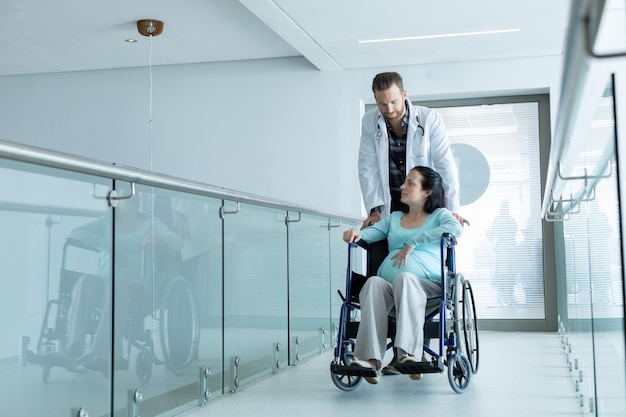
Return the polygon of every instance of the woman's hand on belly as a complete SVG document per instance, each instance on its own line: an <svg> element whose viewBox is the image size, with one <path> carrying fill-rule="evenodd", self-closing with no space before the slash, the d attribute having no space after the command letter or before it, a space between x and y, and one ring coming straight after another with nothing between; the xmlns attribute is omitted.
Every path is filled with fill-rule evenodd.
<svg viewBox="0 0 626 417"><path fill-rule="evenodd" d="M422 269L412 255L405 258L404 265L396 265L396 259L393 258L402 250L392 251L383 262L379 270L380 276L389 281L390 283L400 272L410 272L419 276L423 275Z"/></svg>
<svg viewBox="0 0 626 417"><path fill-rule="evenodd" d="M400 268L405 266L406 264L407 259L412 251L412 249L409 245L405 245L403 249L392 255L391 258L393 261L393 266L398 267Z"/></svg>

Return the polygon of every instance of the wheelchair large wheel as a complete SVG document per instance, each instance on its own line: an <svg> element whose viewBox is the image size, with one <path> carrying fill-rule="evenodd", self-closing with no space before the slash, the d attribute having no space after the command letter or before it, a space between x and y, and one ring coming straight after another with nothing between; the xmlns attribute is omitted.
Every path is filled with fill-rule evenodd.
<svg viewBox="0 0 626 417"><path fill-rule="evenodd" d="M465 392L469 387L472 375L473 375L469 359L463 354L458 353L448 357L447 365L448 369L448 376L449 382L452 388L456 393L461 394Z"/></svg>
<svg viewBox="0 0 626 417"><path fill-rule="evenodd" d="M342 353L338 365L334 359L331 365L331 378L336 387L344 391L350 391L354 390L362 383L363 379L361 376L350 375L346 375L339 372L333 372L334 365L349 366L354 356L353 352L349 348L349 344L344 343L342 347ZM339 350L339 347L335 348Z"/></svg>
<svg viewBox="0 0 626 417"><path fill-rule="evenodd" d="M199 316L197 303L191 287L183 277L176 277L165 285L162 302L160 306L159 321L161 345L165 364L170 371L176 374L182 374L197 356L199 340Z"/></svg>
<svg viewBox="0 0 626 417"><path fill-rule="evenodd" d="M463 315L463 285L464 279L462 274L458 273L452 276L451 288L452 306L453 304L452 313L454 326L454 330L459 349L462 353L466 350L463 328L463 323L462 319Z"/></svg>
<svg viewBox="0 0 626 417"><path fill-rule="evenodd" d="M472 288L469 281L463 280L462 316L463 330L463 336L465 344L465 351L470 362L473 374L476 374L478 370L479 360L479 351L478 332L476 310L474 297Z"/></svg>
<svg viewBox="0 0 626 417"><path fill-rule="evenodd" d="M466 355L472 366L472 371L475 375L478 369L478 337L476 312L473 293L470 282L465 279L461 273L454 275L453 289L452 293L453 301L454 329L459 349L458 350Z"/></svg>

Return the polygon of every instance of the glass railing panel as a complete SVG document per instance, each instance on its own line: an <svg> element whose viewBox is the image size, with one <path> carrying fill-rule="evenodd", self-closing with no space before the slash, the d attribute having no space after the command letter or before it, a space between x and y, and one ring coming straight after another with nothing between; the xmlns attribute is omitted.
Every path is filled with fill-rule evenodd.
<svg viewBox="0 0 626 417"><path fill-rule="evenodd" d="M625 408L626 383L625 379L623 279L621 252L617 174L614 106L610 81L608 87L599 101L586 140L577 149L577 160L563 163L572 167L570 174L558 176L565 184L563 195L558 200L564 213L565 261L567 296L567 308L560 317L566 317L565 325L570 343L566 348L581 407L597 415L619 415Z"/></svg>
<svg viewBox="0 0 626 417"><path fill-rule="evenodd" d="M595 199L581 206L581 211L586 213L589 233L591 289L594 345L595 398L594 404L598 416L615 416L623 414L626 409L626 374L624 308L624 286L622 265L619 203L617 174L618 168L615 153L617 146L615 123L615 114L612 81L609 81L607 89L598 106L592 127L595 136L588 141L597 151L593 153L601 160L608 159L604 172L609 172L610 176L601 179L595 187Z"/></svg>
<svg viewBox="0 0 626 417"><path fill-rule="evenodd" d="M625 357L623 279L620 236L617 188L617 178L613 176L598 184L596 191L599 204L607 211L601 211L596 204L589 204L588 209L592 212L588 214L591 269L593 333L594 343L595 403L599 416L618 416L626 410L626 361Z"/></svg>
<svg viewBox="0 0 626 417"><path fill-rule="evenodd" d="M182 260L180 274L193 288L198 308L200 329L198 349L198 356L191 367L204 370L203 377L199 379L200 387L209 389L210 399L218 397L222 392L222 346L223 342L222 321L222 221L219 215L222 200L178 194L173 196L172 201L175 212L188 222L188 232L185 244L181 250ZM207 397L198 399L200 404ZM197 393L202 393L201 389Z"/></svg>
<svg viewBox="0 0 626 417"><path fill-rule="evenodd" d="M302 358L333 346L340 302L332 287L345 288L346 245L340 240L344 224L306 209L303 222L293 229L293 288L289 291L287 211L280 202L244 195L245 205L223 200L222 190L187 181L39 150L5 146L4 153L30 163L1 159L0 170L5 185L0 203L0 225L3 231L1 266L4 277L21 277L5 282L4 316L19 319L3 322L4 340L17 340L0 348L0 384L10 399L2 405L9 414L78 415L81 410L91 415L174 416L210 399L289 365L289 296L294 299L293 329L315 330L319 337L302 336ZM103 177L74 174L73 169L82 169ZM32 403L21 394L25 392L39 399ZM317 288L311 300L310 284ZM219 200L198 195L215 195ZM31 165L33 159L44 165Z"/></svg>
<svg viewBox="0 0 626 417"><path fill-rule="evenodd" d="M568 342L566 349L567 358L572 377L577 387L581 401L588 401L589 395L593 395L593 361L592 316L590 290L591 282L589 271L590 264L589 257L589 244L587 240L587 225L585 216L578 214L572 216L564 223L565 241L565 259L568 288L568 325L569 329ZM582 374L585 378L581 379Z"/></svg>
<svg viewBox="0 0 626 417"><path fill-rule="evenodd" d="M111 189L110 180L1 160L0 175L3 184L0 205L0 273L3 289L0 301L3 342L0 346L0 388L3 393L3 415L51 415L68 416L82 408L91 415L106 415L110 414L111 376L92 370L88 358L95 345L96 329L107 320L106 297L110 281L106 259L101 259L97 250L92 247L77 245L68 240L74 229L105 215L109 210L104 196ZM102 247L111 245L111 224L99 236ZM88 299L86 314L81 316L81 291ZM100 335L106 346L111 339L106 328ZM104 358L110 356L105 349ZM98 288L96 293L88 288Z"/></svg>
<svg viewBox="0 0 626 417"><path fill-rule="evenodd" d="M329 295L330 291L329 246L329 218L304 214L300 216L290 212L289 233L289 326L290 348L290 364L295 365L300 361L325 350L330 344L330 323L329 319L330 305Z"/></svg>
<svg viewBox="0 0 626 417"><path fill-rule="evenodd" d="M287 234L285 222L286 211L241 204L239 211L232 202L226 200L224 210L225 214L224 227L224 390L231 391L257 379L276 371L288 364L287 275Z"/></svg>
<svg viewBox="0 0 626 417"><path fill-rule="evenodd" d="M210 208L204 199L189 199L182 194L137 185L135 196L119 201L114 213L115 310L113 351L115 376L115 408L117 412L143 416L172 415L198 404L200 376L199 367L211 365L205 361L212 359L215 369L220 370L221 346L221 333L214 323L211 339L203 340L201 314L205 321L209 319L205 303L201 312L199 298L207 299L206 286L210 286L220 294L221 274L209 273L209 257L193 259L192 254L208 254L211 231L221 236L221 231L209 223L219 220L216 200ZM130 190L118 181L117 188L119 194L126 195ZM206 356L200 361L201 342ZM215 261L221 262L221 253L217 250ZM141 394L141 401L135 401L134 392ZM195 241L191 240L193 232L199 235ZM197 268L204 272L199 278ZM213 388L221 392L219 385Z"/></svg>

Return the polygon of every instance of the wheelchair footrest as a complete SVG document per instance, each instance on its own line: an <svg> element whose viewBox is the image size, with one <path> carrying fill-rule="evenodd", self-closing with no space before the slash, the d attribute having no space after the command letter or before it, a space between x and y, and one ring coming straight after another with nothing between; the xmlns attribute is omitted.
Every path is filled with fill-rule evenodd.
<svg viewBox="0 0 626 417"><path fill-rule="evenodd" d="M342 375L353 376L370 377L374 377L378 376L377 372L374 369L354 366L350 366L340 365L332 363L331 366L331 372L335 374Z"/></svg>
<svg viewBox="0 0 626 417"><path fill-rule="evenodd" d="M444 371L445 367L442 358L437 358L430 361L416 362L398 363L394 365L395 369L402 374L417 374L436 373L440 373Z"/></svg>

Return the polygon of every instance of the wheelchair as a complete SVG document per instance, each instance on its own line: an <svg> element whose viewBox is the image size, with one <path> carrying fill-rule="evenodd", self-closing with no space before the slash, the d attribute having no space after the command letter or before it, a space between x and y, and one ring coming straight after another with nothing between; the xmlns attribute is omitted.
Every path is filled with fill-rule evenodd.
<svg viewBox="0 0 626 417"><path fill-rule="evenodd" d="M84 259L91 259L98 263L100 251L71 238L64 243L58 297L48 301L35 351L28 350L29 338L25 338L23 349L26 361L43 367L43 382L49 382L51 368L60 367L74 373L84 373L88 371L99 371L106 376L110 367L107 359L90 354L97 336L98 328L108 311L106 294L109 289L105 279L95 273L84 273ZM183 374L197 357L200 331L199 312L193 289L189 283L181 276L169 274L157 281L163 281L158 292L161 296L150 306L134 300L131 304L125 332L121 337L126 340L123 358L114 358L116 362L112 367L117 370L130 370L131 349L138 349L135 359L136 374L142 383L147 383L152 375L153 365L163 365L174 374ZM138 291L153 291L147 288L151 271L148 265L152 265L151 248L144 248L142 277L130 294L131 301ZM80 340L85 344L80 355L69 355L70 344L69 335L73 324L80 327ZM155 352L152 331L144 327L145 318L152 315L159 324L160 353L163 359L158 358ZM72 309L77 308L77 303L88 306L80 321L71 320L71 315L77 315Z"/></svg>
<svg viewBox="0 0 626 417"><path fill-rule="evenodd" d="M394 366L400 374L415 374L442 373L447 369L448 380L453 390L459 394L463 393L469 388L472 376L478 372L479 358L478 333L474 296L470 282L456 271L455 250L457 242L455 236L445 232L441 238L441 278L442 288L441 297L427 300L426 317L424 328L424 340L437 339L439 348L433 351L428 344L424 343L424 352L431 356L431 360L409 363L396 363ZM382 259L381 254L372 253L371 246L364 242L349 243L348 260L345 297L339 290L339 294L343 300L337 333L337 341L330 367L332 381L340 390L351 391L357 388L365 377L376 376L376 370L349 366L353 359L359 322L359 293L367 278L375 274ZM359 247L366 251L366 275L360 274L354 271L356 251ZM393 339L395 332L395 321L390 317L388 339L387 349L393 348Z"/></svg>

